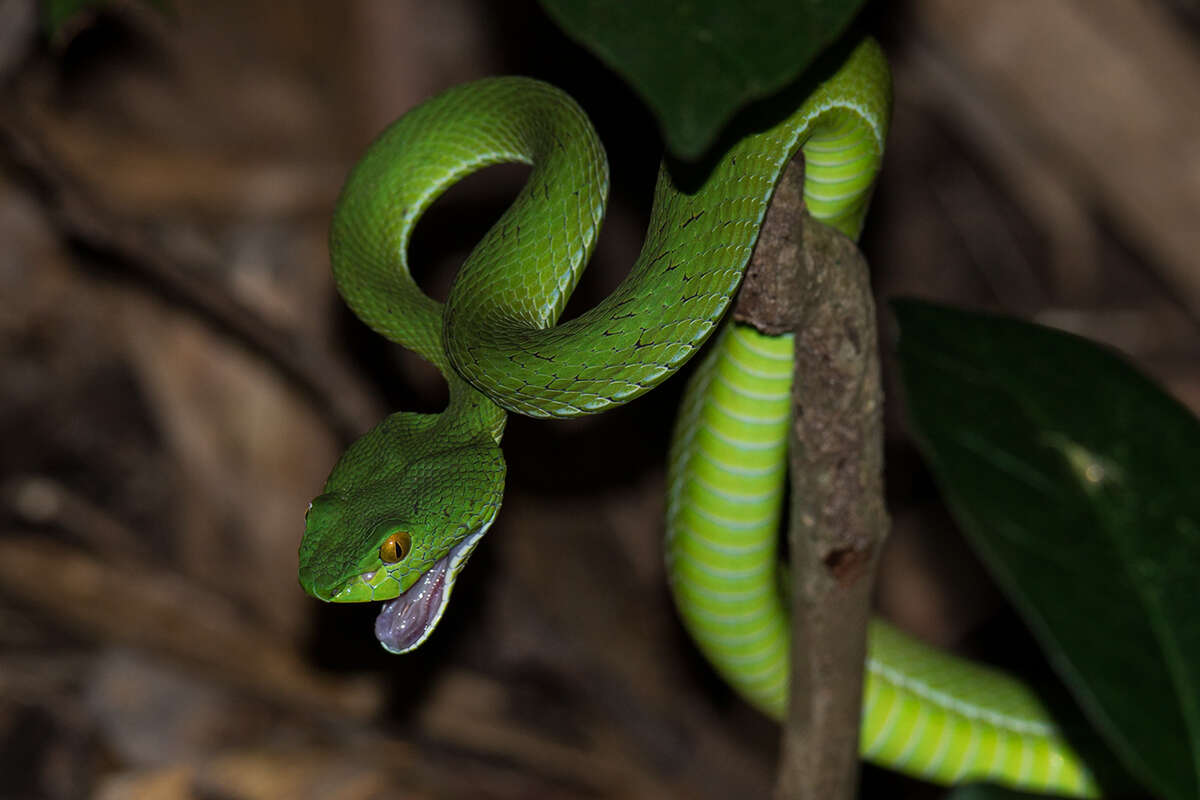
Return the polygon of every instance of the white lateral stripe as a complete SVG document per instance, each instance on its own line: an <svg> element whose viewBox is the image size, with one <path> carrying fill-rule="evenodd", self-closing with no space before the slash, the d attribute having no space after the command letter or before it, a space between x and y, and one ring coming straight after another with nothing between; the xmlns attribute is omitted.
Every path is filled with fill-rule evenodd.
<svg viewBox="0 0 1200 800"><path fill-rule="evenodd" d="M1014 717L968 703L947 693L934 689L924 682L913 678L873 658L869 658L867 665L869 671L889 683L912 692L927 701L960 714L969 719L978 719L1013 733L1049 736L1053 729L1045 723Z"/></svg>

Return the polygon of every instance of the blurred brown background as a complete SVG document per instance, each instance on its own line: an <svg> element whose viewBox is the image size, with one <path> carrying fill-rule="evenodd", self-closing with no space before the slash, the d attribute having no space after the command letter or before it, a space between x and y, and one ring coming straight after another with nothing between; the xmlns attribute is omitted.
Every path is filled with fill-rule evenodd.
<svg viewBox="0 0 1200 800"><path fill-rule="evenodd" d="M344 3L172 2L169 15L121 3L47 43L31 0L0 0L0 798L284 798L767 797L774 777L775 727L738 703L694 654L670 611L659 555L665 446L681 380L611 414L561 424L513 420L506 438L510 484L503 513L467 569L439 631L418 654L390 657L372 640L373 607L322 606L299 591L294 572L304 509L346 442L392 409L435 410L443 392L436 372L369 333L335 299L324 235L342 177L378 128L435 91L476 77L513 71L549 79L575 94L593 116L613 161L614 193L599 251L573 305L584 308L618 282L638 249L660 146L651 118L620 82L562 36L527 0L350 0ZM1200 404L1200 7L1193 0L912 0L869 7L863 22L882 37L895 69L896 107L886 166L863 243L882 297L907 293L1023 315L1117 346L1195 409ZM889 490L894 527L878 591L882 611L933 642L1039 669L1016 622L956 534L906 437L898 402L889 405ZM524 171L497 167L454 188L425 219L413 255L430 291L444 293L454 268L519 186ZM937 790L867 769L863 796L937 797Z"/></svg>

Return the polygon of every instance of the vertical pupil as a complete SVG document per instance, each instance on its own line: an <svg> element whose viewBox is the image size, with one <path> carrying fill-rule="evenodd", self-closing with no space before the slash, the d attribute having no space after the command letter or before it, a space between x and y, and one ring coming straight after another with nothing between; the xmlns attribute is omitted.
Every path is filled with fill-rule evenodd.
<svg viewBox="0 0 1200 800"><path fill-rule="evenodd" d="M403 531L399 531L389 536L383 543L380 548L380 559L387 563L394 563L405 558L410 548L411 540L408 534Z"/></svg>

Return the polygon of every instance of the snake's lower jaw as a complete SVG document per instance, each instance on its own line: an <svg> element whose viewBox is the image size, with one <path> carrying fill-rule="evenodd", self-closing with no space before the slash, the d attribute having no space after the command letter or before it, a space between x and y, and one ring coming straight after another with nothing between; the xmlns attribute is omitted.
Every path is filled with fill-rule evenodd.
<svg viewBox="0 0 1200 800"><path fill-rule="evenodd" d="M419 647L432 633L445 611L455 581L467 559L491 524L490 519L476 531L468 535L432 566L406 591L394 599L385 603L376 619L375 628L376 637L385 649L396 654L406 653Z"/></svg>
<svg viewBox="0 0 1200 800"><path fill-rule="evenodd" d="M408 591L383 605L375 623L376 637L384 648L390 652L398 654L407 652L416 648L431 634L445 609L449 596L447 555L434 564Z"/></svg>

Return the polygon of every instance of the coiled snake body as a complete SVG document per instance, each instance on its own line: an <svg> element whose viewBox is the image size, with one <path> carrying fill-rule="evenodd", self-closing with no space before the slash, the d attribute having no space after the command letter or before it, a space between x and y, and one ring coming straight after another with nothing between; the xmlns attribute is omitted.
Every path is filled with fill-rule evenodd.
<svg viewBox="0 0 1200 800"><path fill-rule="evenodd" d="M489 79L453 89L412 110L383 133L351 173L339 202L331 231L331 258L339 292L364 323L436 364L450 385L450 404L441 414L394 413L348 448L310 508L300 552L300 582L311 595L330 601L386 600L375 632L386 649L405 653L428 638L446 606L456 577L500 508L505 469L499 445L508 411L546 418L592 413L636 398L676 372L716 330L720 333L690 382L671 454L667 552L673 593L685 624L716 669L752 703L777 718L786 704L787 621L776 578L792 370L790 337L769 337L722 319L740 282L778 178L799 147L805 151L805 201L814 216L856 238L882 154L890 106L889 72L877 44L865 40L792 116L735 144L696 191L682 192L661 169L645 244L629 276L609 297L574 320L555 324L590 254L604 211L608 179L606 158L590 125L576 103L547 84L520 78ZM880 621L871 630L861 743L865 758L943 783L982 779L1073 794L1094 793L1092 777L1063 741L1033 693L1009 677L929 649ZM522 192L463 264L444 307L420 291L407 269L407 243L420 214L449 186L469 173L505 161L532 165Z"/></svg>

